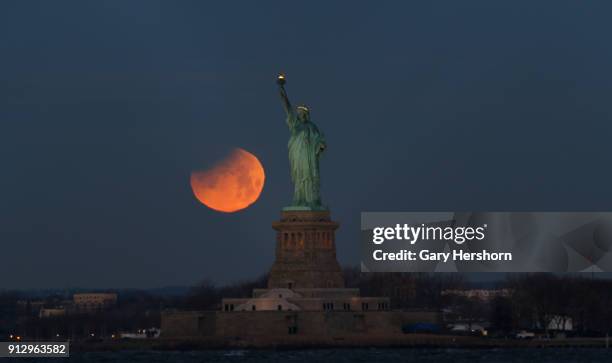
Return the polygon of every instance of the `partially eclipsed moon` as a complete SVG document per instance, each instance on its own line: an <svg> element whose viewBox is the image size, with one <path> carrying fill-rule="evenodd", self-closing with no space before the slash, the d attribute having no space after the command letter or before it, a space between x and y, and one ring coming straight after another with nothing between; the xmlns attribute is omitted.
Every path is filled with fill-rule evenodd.
<svg viewBox="0 0 612 363"><path fill-rule="evenodd" d="M231 154L209 170L203 171L192 171L190 181L193 192L198 200L213 210L224 212L235 212L248 207L257 200L264 186L265 176L263 166L255 156L243 149L237 148Z"/></svg>

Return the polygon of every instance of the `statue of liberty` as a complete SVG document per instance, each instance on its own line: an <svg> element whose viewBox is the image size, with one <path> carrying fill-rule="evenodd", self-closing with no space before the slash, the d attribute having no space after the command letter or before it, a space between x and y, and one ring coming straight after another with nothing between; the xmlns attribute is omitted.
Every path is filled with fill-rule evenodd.
<svg viewBox="0 0 612 363"><path fill-rule="evenodd" d="M309 109L303 105L299 106L294 110L290 103L284 87L285 81L285 75L279 74L277 81L280 89L280 93L287 116L286 121L291 133L288 145L288 152L290 164L292 181L294 185L294 193L292 205L288 209L319 210L326 209L322 206L320 194L320 182L319 159L326 146L323 134L319 131L317 127L310 119Z"/></svg>

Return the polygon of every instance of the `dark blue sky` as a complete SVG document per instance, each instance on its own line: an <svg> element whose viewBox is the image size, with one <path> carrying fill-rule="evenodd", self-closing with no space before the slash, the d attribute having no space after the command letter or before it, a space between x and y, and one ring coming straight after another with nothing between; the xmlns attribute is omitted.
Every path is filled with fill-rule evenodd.
<svg viewBox="0 0 612 363"><path fill-rule="evenodd" d="M342 226L337 235L340 263L356 265L359 259L359 211L442 210L482 211L487 210L609 210L612 197L612 42L612 4L606 1L540 1L332 2L95 1L1 1L0 12L0 287L150 287L192 283L205 278L226 282L258 276L271 266L275 237L270 225L291 197L286 145L288 134L273 78L280 69L288 74L288 92L294 103L308 103L313 119L326 134L328 149L322 163L323 197ZM268 175L261 199L249 209L235 214L219 214L196 202L189 187L189 172L212 164L236 146L258 155Z"/></svg>

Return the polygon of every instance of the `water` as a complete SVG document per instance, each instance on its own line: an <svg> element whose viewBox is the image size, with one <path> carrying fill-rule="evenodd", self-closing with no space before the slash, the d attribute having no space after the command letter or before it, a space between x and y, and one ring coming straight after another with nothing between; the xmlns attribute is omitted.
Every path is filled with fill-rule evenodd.
<svg viewBox="0 0 612 363"><path fill-rule="evenodd" d="M339 349L317 350L291 350L283 351L261 350L196 351L192 352L166 352L150 351L98 352L74 354L68 359L56 358L34 359L21 358L13 361L28 362L115 363L154 363L158 362L171 363L245 362L279 363L296 362L316 363L321 362L339 363L346 362L408 362L412 363L427 362L477 363L481 362L492 363L521 362L537 363L590 362L612 362L612 350L608 349L566 348L527 348L523 349ZM9 361L0 359L1 362Z"/></svg>

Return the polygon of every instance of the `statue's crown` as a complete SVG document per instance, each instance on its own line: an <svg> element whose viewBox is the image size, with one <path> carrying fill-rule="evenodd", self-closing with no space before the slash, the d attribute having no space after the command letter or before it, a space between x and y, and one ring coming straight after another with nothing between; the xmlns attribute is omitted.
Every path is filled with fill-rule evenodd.
<svg viewBox="0 0 612 363"><path fill-rule="evenodd" d="M308 106L307 108L305 105L301 105L296 108L299 110L303 110L307 112L309 112Z"/></svg>

